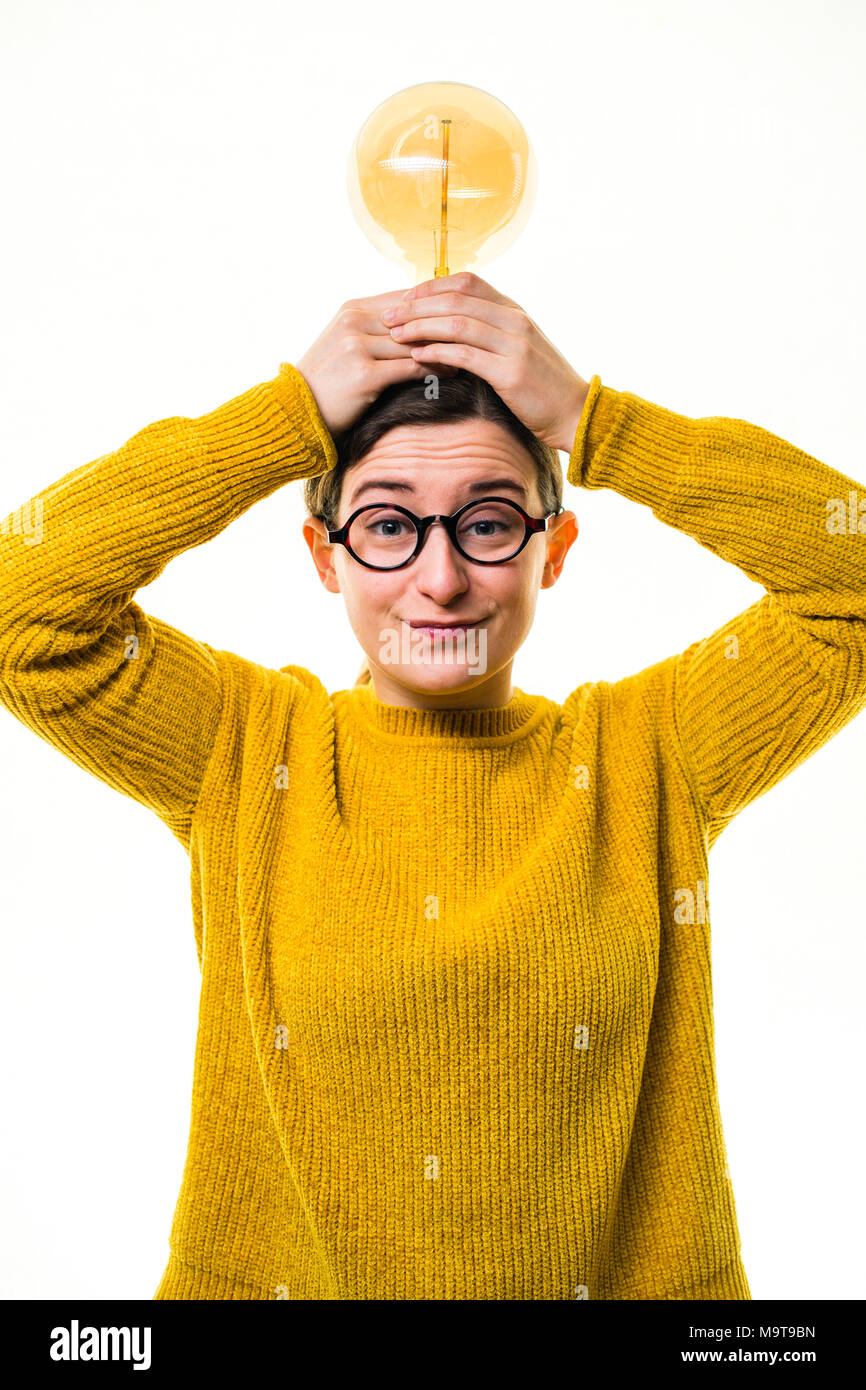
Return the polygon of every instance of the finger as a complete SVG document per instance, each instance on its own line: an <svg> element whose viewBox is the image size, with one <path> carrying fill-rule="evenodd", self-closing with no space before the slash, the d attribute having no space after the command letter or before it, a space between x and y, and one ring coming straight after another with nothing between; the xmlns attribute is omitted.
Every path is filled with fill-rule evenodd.
<svg viewBox="0 0 866 1390"><path fill-rule="evenodd" d="M421 340L434 343L453 341L463 342L504 356L513 345L513 337L491 324L462 314L437 318L420 318L391 328L390 333L393 339L401 344L417 343Z"/></svg>
<svg viewBox="0 0 866 1390"><path fill-rule="evenodd" d="M455 376L457 368L442 364L442 370L437 373L434 372L434 364L421 362L410 357L400 362L384 362L372 373L374 389L378 395L391 384L400 381L416 380L432 373L445 376Z"/></svg>
<svg viewBox="0 0 866 1390"><path fill-rule="evenodd" d="M432 366L436 364L450 365L472 373L486 379L496 390L500 364L503 359L498 355L471 346L464 342L439 342L429 345L413 347L411 351L413 359L426 366Z"/></svg>
<svg viewBox="0 0 866 1390"><path fill-rule="evenodd" d="M346 301L341 310L353 312L358 320L357 327L363 331L381 333L381 313L387 309L394 308L408 297L415 298L421 290L426 294L439 293L442 289L460 292L491 302L496 302L518 308L514 301L501 294L480 277L467 271L423 281L419 285Z"/></svg>
<svg viewBox="0 0 866 1390"><path fill-rule="evenodd" d="M341 308L334 321L341 319L345 328L350 331L376 335L387 334L388 326L383 323L382 314L389 309L395 309L402 301L406 291L396 290L376 296L348 301Z"/></svg>
<svg viewBox="0 0 866 1390"><path fill-rule="evenodd" d="M396 359L402 357L408 357L410 345L391 338L390 334L386 331L385 336L369 334L365 336L365 351L367 355L376 360L389 359Z"/></svg>
<svg viewBox="0 0 866 1390"><path fill-rule="evenodd" d="M490 324L505 333L518 333L525 325L526 317L521 309L466 295L453 292L447 295L427 296L410 300L404 300L392 309L383 313L383 320L389 329L416 320L429 320L433 316L447 316L478 320Z"/></svg>
<svg viewBox="0 0 866 1390"><path fill-rule="evenodd" d="M462 271L451 275L433 278L419 283L401 296L403 300L410 300L444 292L455 292L491 302L515 308L519 307L514 301L503 295L481 277L470 271Z"/></svg>

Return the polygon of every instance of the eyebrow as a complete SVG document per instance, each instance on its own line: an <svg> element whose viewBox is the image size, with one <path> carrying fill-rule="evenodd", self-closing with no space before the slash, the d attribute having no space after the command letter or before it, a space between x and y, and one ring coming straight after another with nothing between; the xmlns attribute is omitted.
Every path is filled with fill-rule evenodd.
<svg viewBox="0 0 866 1390"><path fill-rule="evenodd" d="M527 488L513 479L504 477L471 483L466 489L469 493L491 495L505 490L509 490L518 494L527 502L528 498ZM370 480L361 485L352 495L349 505L352 509L360 496L369 490L378 489L408 493L414 493L416 488L412 484L390 480Z"/></svg>

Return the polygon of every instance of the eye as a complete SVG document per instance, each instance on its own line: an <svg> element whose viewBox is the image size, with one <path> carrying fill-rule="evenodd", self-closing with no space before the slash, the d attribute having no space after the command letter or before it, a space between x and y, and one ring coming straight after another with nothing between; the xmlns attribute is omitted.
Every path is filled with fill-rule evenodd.
<svg viewBox="0 0 866 1390"><path fill-rule="evenodd" d="M474 528L489 528L482 533L488 535L496 533L496 528L502 529L506 529L507 523L503 521L492 518L475 518L468 524Z"/></svg>
<svg viewBox="0 0 866 1390"><path fill-rule="evenodd" d="M512 540L517 544L522 537L524 529L523 520L514 509L502 503L479 503L461 518L459 530L462 538L477 543L505 538Z"/></svg>
<svg viewBox="0 0 866 1390"><path fill-rule="evenodd" d="M372 541L386 541L403 539L414 534L414 525L409 518L391 508L383 506L362 513L352 524L351 533L357 538L363 536Z"/></svg>
<svg viewBox="0 0 866 1390"><path fill-rule="evenodd" d="M371 514L364 521L364 530L370 533L385 537L401 534L400 528L406 528L410 526L408 519L398 514L385 515Z"/></svg>

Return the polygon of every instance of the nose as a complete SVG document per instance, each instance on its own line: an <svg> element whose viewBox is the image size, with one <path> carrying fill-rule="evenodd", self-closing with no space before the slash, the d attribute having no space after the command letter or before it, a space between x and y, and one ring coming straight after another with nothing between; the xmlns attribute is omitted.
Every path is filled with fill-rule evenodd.
<svg viewBox="0 0 866 1390"><path fill-rule="evenodd" d="M467 571L469 565L452 544L446 528L439 519L430 524L422 546L409 569L417 569L417 581L421 588L443 604L468 587Z"/></svg>
<svg viewBox="0 0 866 1390"><path fill-rule="evenodd" d="M451 555L452 559L462 560L463 558L452 542L442 518L436 518L429 526L416 559L431 549L439 558Z"/></svg>
<svg viewBox="0 0 866 1390"><path fill-rule="evenodd" d="M436 528L440 528L445 534L447 539L450 539L447 534L447 529L444 524L444 518L438 517L432 521L427 529L427 533L421 548L423 550Z"/></svg>

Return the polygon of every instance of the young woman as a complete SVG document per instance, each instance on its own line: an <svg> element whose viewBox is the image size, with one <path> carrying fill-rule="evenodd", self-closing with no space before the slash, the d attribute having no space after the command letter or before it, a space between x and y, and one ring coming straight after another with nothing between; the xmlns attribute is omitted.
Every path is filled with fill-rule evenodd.
<svg viewBox="0 0 866 1390"><path fill-rule="evenodd" d="M462 274L346 305L302 360L205 415L161 420L38 495L39 538L14 515L3 525L1 699L12 713L91 773L153 809L190 853L194 926L202 983L189 1148L158 1299L749 1299L715 1085L707 851L733 816L821 746L866 704L866 566L855 482L757 426L730 418L692 419L577 374L520 307L474 275ZM562 705L511 686L512 662L531 625L539 590L557 582L577 528L563 498L557 449L567 453L571 485L614 488L762 582L767 594L714 633L625 680L580 683ZM130 597L181 551L210 539L260 498L303 478L310 512L303 530L322 583L343 595L369 679L333 694L299 665L274 670L194 640L146 613Z"/></svg>

